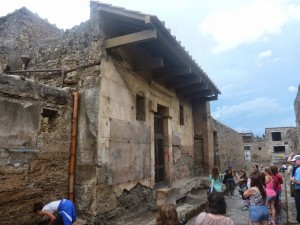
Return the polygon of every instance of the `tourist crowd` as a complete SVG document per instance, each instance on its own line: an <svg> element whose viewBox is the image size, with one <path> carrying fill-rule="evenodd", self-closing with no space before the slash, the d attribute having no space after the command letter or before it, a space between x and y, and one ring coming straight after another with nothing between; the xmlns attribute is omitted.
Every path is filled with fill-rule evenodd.
<svg viewBox="0 0 300 225"><path fill-rule="evenodd" d="M218 166L213 168L209 177L210 186L207 191L207 206L204 212L200 213L196 218L195 225L230 225L234 224L231 218L225 216L226 212L226 198L235 198L234 192L237 186L241 201L241 211L249 211L249 225L274 225L280 223L281 219L282 204L281 202L283 178L281 174L286 172L290 177L291 196L295 198L295 202L297 211L297 220L300 224L300 169L300 155L296 155L292 153L287 159L288 167L282 164L279 168L271 163L268 167L254 165L251 171L240 170L237 173L230 164L224 174L220 173ZM161 207L156 225L173 225L184 224L178 218L175 205L169 204Z"/></svg>

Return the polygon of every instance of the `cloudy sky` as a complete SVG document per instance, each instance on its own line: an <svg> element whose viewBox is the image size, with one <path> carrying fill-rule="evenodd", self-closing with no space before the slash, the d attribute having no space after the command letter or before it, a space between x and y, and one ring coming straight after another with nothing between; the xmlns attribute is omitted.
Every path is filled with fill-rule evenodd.
<svg viewBox="0 0 300 225"><path fill-rule="evenodd" d="M300 1L284 0L245 0L241 1L231 0L150 0L103 0L102 2L158 16L182 44L219 88L222 93L218 100L211 103L212 113L215 118L224 124L240 132L252 132L256 135L263 135L265 127L295 126L294 102L300 81L300 31ZM0 7L0 17L23 6L61 28L66 29L70 28L89 18L89 0L62 0L58 1L48 0L9 0Z"/></svg>

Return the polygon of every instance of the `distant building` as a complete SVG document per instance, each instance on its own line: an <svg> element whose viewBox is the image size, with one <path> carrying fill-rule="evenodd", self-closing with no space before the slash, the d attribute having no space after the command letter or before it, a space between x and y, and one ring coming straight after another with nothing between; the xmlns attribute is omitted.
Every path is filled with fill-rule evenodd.
<svg viewBox="0 0 300 225"><path fill-rule="evenodd" d="M285 163L288 156L291 152L296 152L297 135L296 132L297 131L295 127L278 127L274 128L265 128L265 133L263 137L256 137L251 133L241 133L243 139L244 151L244 157L246 161L252 164L259 164L268 165L271 163L278 164Z"/></svg>
<svg viewBox="0 0 300 225"><path fill-rule="evenodd" d="M268 152L271 153L271 161L275 164L281 164L286 162L286 160L290 153L294 151L293 139L296 134L296 127L278 127L274 128L266 128L265 131L265 141Z"/></svg>

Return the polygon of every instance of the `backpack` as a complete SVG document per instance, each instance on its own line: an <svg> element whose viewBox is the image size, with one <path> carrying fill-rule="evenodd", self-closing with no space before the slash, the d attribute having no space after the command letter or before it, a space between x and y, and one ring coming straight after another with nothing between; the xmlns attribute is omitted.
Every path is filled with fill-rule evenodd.
<svg viewBox="0 0 300 225"><path fill-rule="evenodd" d="M295 183L291 182L290 183L290 193L291 197L294 197L295 199L296 193ZM292 174L291 176L294 177L295 175L296 170L300 167L293 167Z"/></svg>

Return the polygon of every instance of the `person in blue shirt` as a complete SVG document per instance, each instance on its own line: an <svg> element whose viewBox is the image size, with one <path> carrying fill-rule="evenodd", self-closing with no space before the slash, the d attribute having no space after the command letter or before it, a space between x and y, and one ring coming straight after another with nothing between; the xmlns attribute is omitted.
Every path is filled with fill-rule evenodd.
<svg viewBox="0 0 300 225"><path fill-rule="evenodd" d="M296 155L293 159L292 161L296 161L294 163L294 167L296 168L294 172L293 171L294 177L293 175L290 179L295 185L296 194L295 197L295 201L297 213L297 222L299 222L300 224L300 168L299 170L300 164L300 155Z"/></svg>

